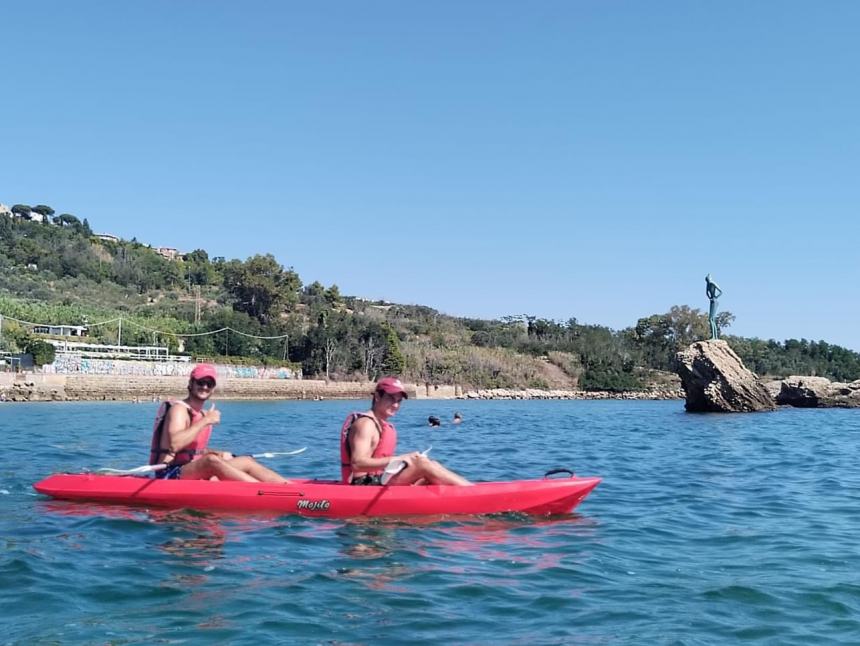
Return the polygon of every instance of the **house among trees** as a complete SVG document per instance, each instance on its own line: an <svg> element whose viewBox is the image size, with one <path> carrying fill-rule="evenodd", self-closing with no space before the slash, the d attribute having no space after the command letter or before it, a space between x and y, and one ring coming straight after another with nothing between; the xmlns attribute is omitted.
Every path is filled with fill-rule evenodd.
<svg viewBox="0 0 860 646"><path fill-rule="evenodd" d="M88 336L88 328L85 326L63 325L35 325L33 328L33 333L56 336L70 336L83 337Z"/></svg>
<svg viewBox="0 0 860 646"><path fill-rule="evenodd" d="M11 209L11 208L4 204L0 203L0 215L5 215L11 217L15 216L14 215Z"/></svg>
<svg viewBox="0 0 860 646"><path fill-rule="evenodd" d="M27 212L13 212L14 216L27 220L35 222L44 223L49 221L45 216L39 213L32 211Z"/></svg>
<svg viewBox="0 0 860 646"><path fill-rule="evenodd" d="M159 361L175 361L190 362L190 356L171 354L169 347L157 346L135 346L73 342L62 340L48 339L47 342L53 346L57 356L68 356L82 358Z"/></svg>
<svg viewBox="0 0 860 646"><path fill-rule="evenodd" d="M120 242L120 238L112 234L101 233L103 234L94 234L94 237L101 240L109 242L118 243Z"/></svg>
<svg viewBox="0 0 860 646"><path fill-rule="evenodd" d="M176 248L164 247L159 247L155 249L158 254L165 258L169 260L176 260L179 256L183 255Z"/></svg>
<svg viewBox="0 0 860 646"><path fill-rule="evenodd" d="M46 223L51 223L50 216L54 215L54 211L51 207L44 205L36 205L34 208L24 204L15 204L9 210L13 217L19 218L35 222Z"/></svg>

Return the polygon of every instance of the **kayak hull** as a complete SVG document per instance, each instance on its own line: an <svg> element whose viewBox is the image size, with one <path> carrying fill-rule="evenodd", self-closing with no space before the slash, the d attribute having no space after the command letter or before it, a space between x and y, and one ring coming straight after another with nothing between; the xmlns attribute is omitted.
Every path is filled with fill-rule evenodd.
<svg viewBox="0 0 860 646"><path fill-rule="evenodd" d="M328 518L456 514L482 514L512 512L545 515L569 513L597 486L601 479L577 477L481 483L470 486L431 485L423 486L351 486L332 481L310 480L294 480L285 484L254 483L199 480L160 480L141 477L92 474L54 474L33 485L38 492L56 499L152 507L276 513Z"/></svg>

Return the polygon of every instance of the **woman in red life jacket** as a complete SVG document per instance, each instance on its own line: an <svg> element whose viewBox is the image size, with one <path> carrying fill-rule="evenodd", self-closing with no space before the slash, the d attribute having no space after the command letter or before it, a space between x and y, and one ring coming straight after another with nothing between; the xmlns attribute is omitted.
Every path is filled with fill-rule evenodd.
<svg viewBox="0 0 860 646"><path fill-rule="evenodd" d="M385 377L377 382L370 411L362 413L350 413L341 429L341 465L342 483L380 485L383 471L392 462L405 462L404 468L386 482L390 485L431 484L470 485L469 481L426 456L417 452L395 455L396 443L396 429L388 420L398 411L402 400L409 397L400 380L394 377Z"/></svg>
<svg viewBox="0 0 860 646"><path fill-rule="evenodd" d="M231 452L207 450L207 445L214 425L220 423L221 414L213 405L204 412L203 405L212 397L216 384L216 370L211 364L199 364L192 370L188 385L188 397L180 401L171 400L161 405L154 425L149 464L165 463L170 466L157 473L157 477L167 479L208 479L214 476L221 480L234 480L250 482L289 482L285 478L262 465L249 456L234 456Z"/></svg>

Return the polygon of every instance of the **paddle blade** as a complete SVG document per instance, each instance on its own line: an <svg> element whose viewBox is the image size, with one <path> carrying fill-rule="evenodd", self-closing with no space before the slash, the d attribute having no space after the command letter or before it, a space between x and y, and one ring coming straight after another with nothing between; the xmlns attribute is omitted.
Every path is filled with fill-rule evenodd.
<svg viewBox="0 0 860 646"><path fill-rule="evenodd" d="M384 470L380 478L381 485L384 485L388 483L392 477L396 475L405 469L407 465L406 461L399 460L389 462L389 463Z"/></svg>
<svg viewBox="0 0 860 646"><path fill-rule="evenodd" d="M407 462L400 460L402 461L390 461L384 470L380 478L381 485L386 485L390 480L390 479L404 470L407 466ZM432 448L432 445L425 450L421 452L421 455L426 456Z"/></svg>
<svg viewBox="0 0 860 646"><path fill-rule="evenodd" d="M254 454L250 457L259 458L271 458L281 456L292 456L300 454L306 451L308 447L304 447L292 451L284 452L267 452L256 454Z"/></svg>
<svg viewBox="0 0 860 646"><path fill-rule="evenodd" d="M150 473L160 471L166 468L169 465L163 464L150 465L146 465L130 469L101 468L96 470L96 472L103 473L107 473L121 475L129 475Z"/></svg>

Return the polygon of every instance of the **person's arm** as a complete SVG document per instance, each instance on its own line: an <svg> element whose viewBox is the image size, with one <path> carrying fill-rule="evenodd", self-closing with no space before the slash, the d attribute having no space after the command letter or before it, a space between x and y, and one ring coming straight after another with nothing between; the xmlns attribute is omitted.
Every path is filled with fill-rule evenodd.
<svg viewBox="0 0 860 646"><path fill-rule="evenodd" d="M349 437L351 452L351 467L354 472L360 472L383 469L393 460L403 460L407 462L417 454L413 453L398 456L374 458L372 455L380 439L377 427L371 419L362 417L353 422Z"/></svg>
<svg viewBox="0 0 860 646"><path fill-rule="evenodd" d="M192 424L190 418L188 409L181 405L171 406L166 423L166 429L169 440L168 447L172 455L188 446L206 426L217 425L220 421L220 412L214 406L205 412L199 420Z"/></svg>

